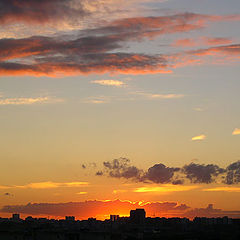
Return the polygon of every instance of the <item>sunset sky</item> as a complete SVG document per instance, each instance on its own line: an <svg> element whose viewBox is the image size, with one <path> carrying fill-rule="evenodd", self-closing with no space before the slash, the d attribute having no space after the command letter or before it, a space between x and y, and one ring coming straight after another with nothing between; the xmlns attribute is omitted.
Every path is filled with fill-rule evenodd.
<svg viewBox="0 0 240 240"><path fill-rule="evenodd" d="M185 216L191 218L195 216L223 216L240 217L240 167L240 20L240 0L235 0L36 0L0 0L0 160L0 216L10 216L14 211L24 215L60 217L74 214L79 220L94 216L102 220L110 214L128 215L130 209L145 207L148 216Z"/></svg>

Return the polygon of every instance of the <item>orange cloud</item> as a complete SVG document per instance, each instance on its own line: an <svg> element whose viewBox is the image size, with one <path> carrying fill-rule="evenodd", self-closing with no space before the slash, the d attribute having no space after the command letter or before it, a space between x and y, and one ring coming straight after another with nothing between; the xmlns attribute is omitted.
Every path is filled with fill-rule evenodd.
<svg viewBox="0 0 240 240"><path fill-rule="evenodd" d="M179 47L191 47L203 45L223 45L232 44L233 42L231 39L227 38L218 37L216 38L204 37L200 37L202 38L194 39L189 38L181 39L177 40L172 43L172 46Z"/></svg>
<svg viewBox="0 0 240 240"><path fill-rule="evenodd" d="M203 40L204 43L208 45L223 45L232 44L232 40L228 38L222 38L220 37L216 38L212 38L204 37Z"/></svg>
<svg viewBox="0 0 240 240"><path fill-rule="evenodd" d="M172 45L173 46L180 47L178 46L185 47L189 47L196 46L196 42L192 39L187 38L183 39L180 39L175 41Z"/></svg>

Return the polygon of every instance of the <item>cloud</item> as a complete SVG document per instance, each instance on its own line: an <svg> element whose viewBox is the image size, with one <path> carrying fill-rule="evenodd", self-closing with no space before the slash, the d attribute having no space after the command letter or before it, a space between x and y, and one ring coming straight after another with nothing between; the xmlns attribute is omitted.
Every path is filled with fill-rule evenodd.
<svg viewBox="0 0 240 240"><path fill-rule="evenodd" d="M214 182L216 177L221 174L225 172L226 171L222 168L221 168L216 165L210 164L206 165L202 164L190 163L189 165L185 165L182 169L183 173L184 173L186 178L188 179L193 183L204 183L208 184Z"/></svg>
<svg viewBox="0 0 240 240"><path fill-rule="evenodd" d="M196 41L195 43L194 39L184 38L186 39L180 39L175 41L172 45L172 46L179 47L179 46L182 47L191 47L196 46Z"/></svg>
<svg viewBox="0 0 240 240"><path fill-rule="evenodd" d="M112 23L112 27L118 28L118 32L128 31L131 34L128 36L134 35L137 37L145 37L152 38L159 35L176 33L181 32L187 32L198 29L206 27L206 23L210 22L233 21L240 21L240 15L232 15L218 16L210 15L198 14L187 12L178 14L166 16L148 17L143 17L129 18L117 20ZM112 31L111 27L107 27L100 29L106 32L110 30Z"/></svg>
<svg viewBox="0 0 240 240"><path fill-rule="evenodd" d="M109 86L122 87L125 83L121 81L117 80L95 80L90 82L93 83L105 86Z"/></svg>
<svg viewBox="0 0 240 240"><path fill-rule="evenodd" d="M4 206L1 210L1 212L6 212L10 213L17 212L22 214L39 215L55 216L59 216L63 217L67 215L72 215L78 218L82 219L86 219L90 217L96 217L104 219L108 217L111 214L117 214L126 216L130 216L129 215L130 210L135 209L140 207L144 207L147 213L147 217L153 215L162 216L165 214L176 216L181 214L187 210L190 207L184 204L179 204L175 202L136 202L115 200L111 201L102 201L97 200L93 201L78 202L62 203L30 203L26 205L15 205Z"/></svg>
<svg viewBox="0 0 240 240"><path fill-rule="evenodd" d="M182 98L185 96L182 94L152 94L150 97L154 99L175 99Z"/></svg>
<svg viewBox="0 0 240 240"><path fill-rule="evenodd" d="M86 195L88 193L86 192L79 192L76 194L81 195Z"/></svg>
<svg viewBox="0 0 240 240"><path fill-rule="evenodd" d="M150 186L140 187L135 189L134 192L141 193L157 193L161 194L164 193L179 192L192 190L196 188L196 186L185 186L177 185L166 184L159 186L154 186L156 187Z"/></svg>
<svg viewBox="0 0 240 240"><path fill-rule="evenodd" d="M233 43L233 42L230 38L216 37L202 37L197 39L189 38L179 39L173 42L172 45L172 46L177 47L193 47L203 45L211 46L212 45L229 45Z"/></svg>
<svg viewBox="0 0 240 240"><path fill-rule="evenodd" d="M140 96L146 97L146 98L154 100L154 99L158 100L156 99L178 99L183 98L186 96L183 94L170 93L166 94L153 93L149 93L140 91L135 91L137 92L132 92L129 94Z"/></svg>
<svg viewBox="0 0 240 240"><path fill-rule="evenodd" d="M103 104L108 103L110 102L110 98L105 96L99 96L97 97L90 97L86 98L83 102L85 103L94 104Z"/></svg>
<svg viewBox="0 0 240 240"><path fill-rule="evenodd" d="M163 164L159 163L161 164L156 164L148 169L146 173L143 175L142 179L146 181L151 181L155 183L168 183L172 181L173 179L174 173L180 170L180 168L173 168L167 167Z"/></svg>
<svg viewBox="0 0 240 240"><path fill-rule="evenodd" d="M21 4L16 0L1 0L0 5L0 24L24 22L26 24L31 24L35 23L40 24L47 23L51 21L61 20L68 18L77 18L82 17L88 14L87 10L84 8L83 1L65 0L40 0L42 1L34 0L21 0Z"/></svg>
<svg viewBox="0 0 240 240"><path fill-rule="evenodd" d="M228 38L219 37L215 38L204 37L203 40L205 44L210 45L223 45L232 44L232 40Z"/></svg>
<svg viewBox="0 0 240 240"><path fill-rule="evenodd" d="M240 192L240 188L238 187L217 187L213 188L203 189L203 191L210 192Z"/></svg>
<svg viewBox="0 0 240 240"><path fill-rule="evenodd" d="M67 182L63 183L47 181L48 182L43 182L31 183L24 185L20 185L4 186L0 186L0 189L12 189L16 188L25 189L48 189L52 188L69 187L79 187L86 186L90 183L86 182Z"/></svg>
<svg viewBox="0 0 240 240"><path fill-rule="evenodd" d="M197 56L214 56L220 54L227 56L229 56L233 55L233 57L235 56L239 56L240 52L240 44L229 44L231 45L226 45L215 47L213 47L205 49L201 49L189 52L191 54Z"/></svg>
<svg viewBox="0 0 240 240"><path fill-rule="evenodd" d="M202 57L208 55L220 55L224 57L238 58L240 53L238 44L215 47L170 55L156 54L128 53L120 52L119 49L124 47L126 42L131 41L142 41L146 38L152 38L164 34L168 34L180 32L186 32L204 27L204 22L227 21L239 20L238 16L213 16L190 13L183 13L168 16L128 18L112 21L104 26L83 30L73 34L53 36L35 36L27 38L15 39L0 39L0 76L11 75L19 75L52 76L50 77L81 74L102 74L106 73L131 74L143 74L172 73L171 68L182 66L185 64L195 64L201 62ZM46 1L40 2L35 0L31 2L24 0L23 4L30 5L35 7L39 4L42 6L55 3L60 6L68 4L66 0ZM16 0L11 0L10 2L4 1L4 6L16 4ZM179 96L169 95L168 98L181 97ZM160 94L158 97L163 98Z"/></svg>
<svg viewBox="0 0 240 240"><path fill-rule="evenodd" d="M110 177L118 178L135 179L139 179L141 175L141 169L140 171L137 167L133 166L130 165L130 160L126 158L118 158L120 159L115 159L111 161L104 162L103 164L105 168L105 169Z"/></svg>
<svg viewBox="0 0 240 240"><path fill-rule="evenodd" d="M226 169L226 176L223 182L229 185L236 184L238 184L240 181L240 161L236 161L238 162L235 162L229 165Z"/></svg>
<svg viewBox="0 0 240 240"><path fill-rule="evenodd" d="M235 128L233 132L232 131L232 135L240 135L240 129L239 128Z"/></svg>
<svg viewBox="0 0 240 240"><path fill-rule="evenodd" d="M239 218L240 214L240 211L225 211L221 209L215 209L213 206L213 204L209 204L206 208L197 208L189 210L185 213L183 214L186 216L190 218L199 217L206 217L211 218L222 217L227 216L231 218Z"/></svg>
<svg viewBox="0 0 240 240"><path fill-rule="evenodd" d="M169 184L175 185L174 189L178 189L178 185L183 185L184 183L201 184L205 184L216 183L221 184L223 183L228 185L237 184L240 182L240 161L235 162L231 164L225 168L222 168L217 165L213 164L198 164L193 162L182 167L168 167L161 163L156 164L151 167L147 170L140 169L135 166L131 165L130 160L126 158L121 158L108 161L103 163L103 170L97 171L96 176L106 176L114 178L119 178L130 180L136 182L152 184L162 184L159 186L164 187L164 185ZM150 191L158 188L153 187L149 187ZM148 191L148 188L145 189Z"/></svg>
<svg viewBox="0 0 240 240"><path fill-rule="evenodd" d="M61 203L29 203L25 205L8 205L2 207L1 212L9 213L13 213L17 212L21 214L41 216L63 217L67 215L71 215L75 216L79 219L86 219L90 217L96 217L99 219L104 219L108 218L110 214L117 214L123 216L129 216L129 211L138 208L144 208L146 211L148 217L154 216L155 217L187 217L191 218L198 217L221 217L226 216L234 218L240 218L240 211L227 211L220 209L214 209L213 204L209 204L206 208L192 208L185 204L180 204L176 202L136 202L116 200L110 201L112 200L104 201L96 200L94 201L77 202Z"/></svg>
<svg viewBox="0 0 240 240"><path fill-rule="evenodd" d="M55 103L63 102L65 100L61 99L53 98L49 97L45 97L29 98L19 97L21 98L4 98L0 97L0 105L27 105L38 104Z"/></svg>
<svg viewBox="0 0 240 240"><path fill-rule="evenodd" d="M119 189L115 190L113 190L113 194L123 193L127 192L127 190Z"/></svg>
<svg viewBox="0 0 240 240"><path fill-rule="evenodd" d="M192 141L195 141L202 140L206 139L206 135L203 134L198 136L192 137Z"/></svg>
<svg viewBox="0 0 240 240"><path fill-rule="evenodd" d="M96 174L96 176L103 176L104 173L101 171L97 171Z"/></svg>
<svg viewBox="0 0 240 240"><path fill-rule="evenodd" d="M3 196L11 197L15 196L14 195L8 192L7 192L3 194L5 195Z"/></svg>

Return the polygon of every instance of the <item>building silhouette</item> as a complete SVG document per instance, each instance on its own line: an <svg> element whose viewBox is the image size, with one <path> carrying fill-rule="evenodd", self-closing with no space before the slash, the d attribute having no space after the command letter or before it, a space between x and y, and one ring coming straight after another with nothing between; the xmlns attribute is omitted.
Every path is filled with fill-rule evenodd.
<svg viewBox="0 0 240 240"><path fill-rule="evenodd" d="M135 210L131 210L130 213L130 220L132 223L139 224L144 224L146 216L146 213L144 209L139 209L141 208Z"/></svg>

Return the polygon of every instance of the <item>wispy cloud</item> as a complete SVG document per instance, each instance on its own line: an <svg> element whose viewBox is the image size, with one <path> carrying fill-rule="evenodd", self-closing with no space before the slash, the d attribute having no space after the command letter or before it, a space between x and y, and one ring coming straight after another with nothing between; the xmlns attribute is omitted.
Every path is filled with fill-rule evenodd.
<svg viewBox="0 0 240 240"><path fill-rule="evenodd" d="M204 189L201 191L214 192L240 192L240 188L238 187L215 187L217 188L212 188Z"/></svg>
<svg viewBox="0 0 240 240"><path fill-rule="evenodd" d="M38 104L55 103L63 102L65 100L56 98L50 97L43 97L29 98L25 97L13 98L4 98L0 96L0 105L27 105Z"/></svg>
<svg viewBox="0 0 240 240"><path fill-rule="evenodd" d="M205 140L206 139L206 135L202 134L203 135L199 135L194 137L193 136L191 140L194 141L198 141Z"/></svg>
<svg viewBox="0 0 240 240"><path fill-rule="evenodd" d="M115 189L117 190L113 190L114 195L115 194L128 192L126 191L128 190L119 189Z"/></svg>
<svg viewBox="0 0 240 240"><path fill-rule="evenodd" d="M102 96L98 96L94 97L89 97L83 100L83 103L96 104L102 104L109 103L110 101L110 97Z"/></svg>
<svg viewBox="0 0 240 240"><path fill-rule="evenodd" d="M233 43L232 39L228 38L218 37L212 38L214 37L203 37L202 39L204 44L205 43L207 45L222 45L231 44Z"/></svg>
<svg viewBox="0 0 240 240"><path fill-rule="evenodd" d="M179 185L163 184L165 185L157 186L148 186L137 188L133 191L135 192L142 193L160 193L158 194L164 193L179 192L184 191L188 191L198 188L195 186L185 186Z"/></svg>
<svg viewBox="0 0 240 240"><path fill-rule="evenodd" d="M1 189L10 189L14 188L27 189L47 189L51 188L68 187L79 187L86 186L90 183L86 182L62 182L64 183L58 182L54 182L48 181L46 182L41 182L31 183L24 185L17 185L5 186L1 185L0 188Z"/></svg>
<svg viewBox="0 0 240 240"><path fill-rule="evenodd" d="M224 45L228 45L233 43L233 40L229 38L217 37L203 37L199 38L195 38L197 39L191 38L187 38L175 40L172 44L172 46L179 47L192 47L204 45L209 46Z"/></svg>
<svg viewBox="0 0 240 240"><path fill-rule="evenodd" d="M105 86L109 86L122 87L125 83L121 81L117 80L93 80L95 81L91 81L91 83L97 84Z"/></svg>
<svg viewBox="0 0 240 240"><path fill-rule="evenodd" d="M130 94L135 95L142 96L146 98L154 100L152 99L179 99L185 97L185 95L183 94L169 93L165 94L155 93L150 93L139 91L135 91L137 92L130 92Z"/></svg>
<svg viewBox="0 0 240 240"><path fill-rule="evenodd" d="M81 195L86 195L88 193L86 192L79 192L76 194Z"/></svg>
<svg viewBox="0 0 240 240"><path fill-rule="evenodd" d="M233 132L232 131L232 135L240 135L240 128L235 128Z"/></svg>

